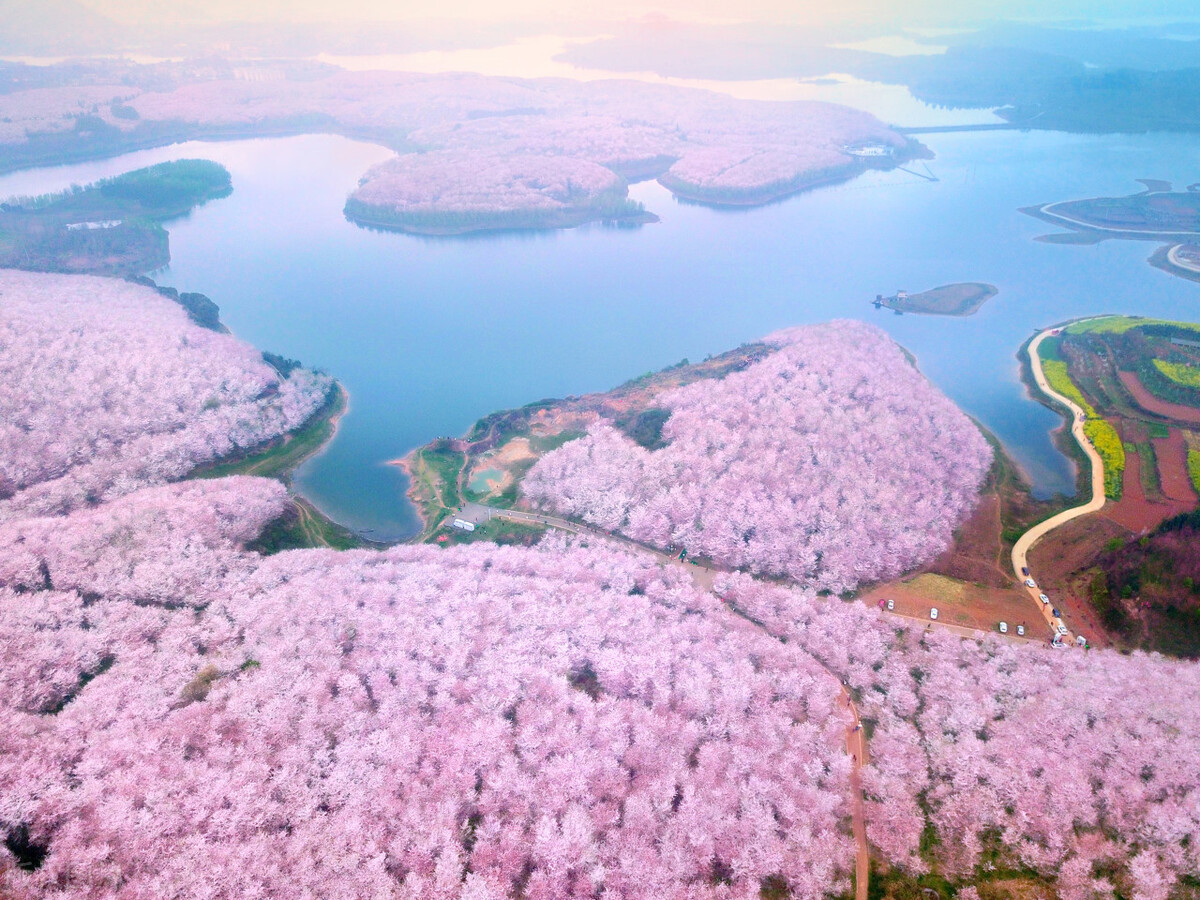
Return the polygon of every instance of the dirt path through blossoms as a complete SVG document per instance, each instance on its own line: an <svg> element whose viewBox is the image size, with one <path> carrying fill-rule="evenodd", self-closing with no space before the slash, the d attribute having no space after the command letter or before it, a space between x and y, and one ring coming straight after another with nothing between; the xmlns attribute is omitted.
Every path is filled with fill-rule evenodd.
<svg viewBox="0 0 1200 900"><path fill-rule="evenodd" d="M856 846L855 900L867 900L869 884L869 846L867 842L861 768L867 761L867 743L857 708L845 685L842 686L842 693L852 720L847 726L846 751L853 758L850 779L852 791L852 830Z"/></svg>
<svg viewBox="0 0 1200 900"><path fill-rule="evenodd" d="M1027 554L1034 544L1052 530L1076 518L1100 510L1105 504L1103 464L1099 455L1084 433L1085 412L1076 403L1053 390L1047 380L1037 351L1042 341L1060 329L1048 329L1038 334L1030 343L1028 349L1032 372L1037 386L1044 394L1070 410L1072 414L1071 433L1091 462L1091 476L1092 497L1087 503L1064 511L1036 525L1021 536L1014 546L1012 552L1013 571L1019 581L1026 583ZM1042 603L1039 597L1039 588L1026 585L1026 590L1038 608L1051 631L1056 631L1051 604ZM1063 638L1069 642L1073 638L1069 632Z"/></svg>
<svg viewBox="0 0 1200 900"><path fill-rule="evenodd" d="M459 513L460 517L476 523L491 518L499 518L526 524L538 524L579 535L603 538L652 555L662 563L683 568L689 572L696 587L707 592L711 592L715 575L722 570L715 567L708 567L693 563L685 563L674 556L649 545L638 542L619 534L613 533L555 516L487 506L482 504L468 503Z"/></svg>

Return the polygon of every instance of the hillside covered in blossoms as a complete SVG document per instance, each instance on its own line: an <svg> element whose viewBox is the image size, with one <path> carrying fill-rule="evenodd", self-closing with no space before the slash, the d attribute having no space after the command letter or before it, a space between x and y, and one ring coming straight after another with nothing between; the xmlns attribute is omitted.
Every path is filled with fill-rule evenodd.
<svg viewBox="0 0 1200 900"><path fill-rule="evenodd" d="M1054 653L1043 646L1007 643L994 636L976 641L926 629L895 627L876 611L854 603L821 602L799 592L737 575L719 581L715 588L724 599L789 644L802 647L840 675L855 692L862 715L873 724L871 762L864 773L869 838L883 857L914 872L928 871L932 863L963 884L987 879L989 872L1029 870L1054 879L1054 891L1063 900L1117 896L1165 900L1200 874L1200 788L1194 761L1200 749L1200 727L1191 712L1200 701L1200 666L1151 654L1108 651Z"/></svg>
<svg viewBox="0 0 1200 900"><path fill-rule="evenodd" d="M6 526L1 536L0 617L6 655L0 734L0 819L19 852L45 855L34 872L0 862L5 895L98 897L188 893L199 879L215 897L320 895L413 897L718 896L747 893L771 876L785 881L797 897L818 898L845 880L854 853L841 825L850 804L837 685L813 660L720 611L682 576L615 550L548 546L535 550L403 548L384 553L297 551L263 559L232 546L281 506L281 493L272 482L245 480L151 489L53 523L33 519ZM168 552L182 545L204 547L202 557Z"/></svg>
<svg viewBox="0 0 1200 900"><path fill-rule="evenodd" d="M649 449L601 418L585 435L542 457L521 484L523 495L534 504L660 547L677 546L725 565L778 575L825 590L846 591L865 581L894 577L936 556L947 547L956 526L973 510L992 452L977 427L921 375L885 333L866 325L846 321L782 331L763 340L779 349L745 369L720 378L706 378L656 396L652 402L666 413L659 448Z"/></svg>
<svg viewBox="0 0 1200 900"><path fill-rule="evenodd" d="M349 218L367 225L447 234L499 227L561 227L595 219L647 221L646 213L626 198L626 179L656 178L681 197L716 204L746 205L765 202L815 185L848 178L864 170L862 161L847 153L847 147L871 143L890 148L898 159L921 149L867 113L830 103L747 101L701 90L628 81L533 80L460 74L435 75L389 72L347 72L324 66L258 64L235 67L215 61L210 65L103 66L57 79L55 85L0 93L0 148L17 164L86 156L126 146L143 146L194 137L335 131L393 146L401 156L368 172L345 208Z"/></svg>
<svg viewBox="0 0 1200 900"><path fill-rule="evenodd" d="M285 378L264 361L261 353L238 339L193 324L182 306L143 286L112 279L0 271L0 409L0 521L22 514L54 514L126 494L136 488L178 479L202 463L262 444L298 427L326 402L333 380L300 368Z"/></svg>

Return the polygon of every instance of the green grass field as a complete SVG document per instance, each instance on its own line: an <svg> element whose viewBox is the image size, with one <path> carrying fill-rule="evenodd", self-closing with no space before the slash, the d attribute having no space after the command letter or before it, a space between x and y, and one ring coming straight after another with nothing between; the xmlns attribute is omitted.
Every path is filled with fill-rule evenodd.
<svg viewBox="0 0 1200 900"><path fill-rule="evenodd" d="M1200 388L1200 368L1188 364L1171 362L1157 358L1151 360L1156 369L1172 382L1187 388Z"/></svg>
<svg viewBox="0 0 1200 900"><path fill-rule="evenodd" d="M498 518L494 518L478 525L472 533L453 528L441 531L436 542L444 546L484 542L491 542L501 545L532 546L549 530L545 526L514 522Z"/></svg>
<svg viewBox="0 0 1200 900"><path fill-rule="evenodd" d="M1115 315L1075 322L1064 329L1068 334L1101 333L1123 334L1134 328L1150 325L1161 325L1172 326L1200 333L1200 324L1133 316L1121 316Z"/></svg>

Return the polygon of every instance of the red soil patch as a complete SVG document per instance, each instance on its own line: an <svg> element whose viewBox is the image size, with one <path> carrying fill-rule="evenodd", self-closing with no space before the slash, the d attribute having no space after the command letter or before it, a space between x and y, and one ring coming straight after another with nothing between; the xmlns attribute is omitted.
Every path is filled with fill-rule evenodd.
<svg viewBox="0 0 1200 900"><path fill-rule="evenodd" d="M1200 410L1190 407L1165 401L1154 396L1140 381L1136 373L1121 370L1118 374L1122 384L1141 407L1150 412L1167 418L1196 424L1200 424Z"/></svg>
<svg viewBox="0 0 1200 900"><path fill-rule="evenodd" d="M930 565L927 571L971 582L976 582L998 588L1013 587L1014 581L1001 545L1001 516L1000 499L996 492L990 491L982 496L974 513L959 529L953 545Z"/></svg>
<svg viewBox="0 0 1200 900"><path fill-rule="evenodd" d="M1153 444L1158 461L1159 475L1164 495L1172 501L1183 504L1189 510L1197 504L1198 499L1187 470L1187 444L1182 433L1177 429L1171 429L1167 438L1154 440Z"/></svg>
<svg viewBox="0 0 1200 900"><path fill-rule="evenodd" d="M858 598L868 605L877 607L881 600L894 600L895 613L920 620L928 620L931 607L939 607L939 622L984 631L996 631L1000 621L1009 622L1010 634L1016 636L1016 624L1024 624L1027 628L1026 638L1042 638L1045 627L1035 603L1022 591L983 586L971 583L957 583L957 589L939 576L919 576L908 582L898 581L877 585ZM947 588L953 593L961 592L960 600L951 600L947 595Z"/></svg>
<svg viewBox="0 0 1200 900"><path fill-rule="evenodd" d="M1154 502L1147 499L1143 491L1141 479L1141 457L1135 453L1126 453L1126 466L1123 477L1123 493L1120 501L1106 505L1100 514L1136 534L1147 532L1169 517L1192 509L1195 504L1194 493L1188 501ZM1187 477L1185 468L1183 478Z"/></svg>
<svg viewBox="0 0 1200 900"><path fill-rule="evenodd" d="M1158 505L1149 502L1144 495L1141 479L1141 458L1135 453L1127 453L1123 481L1122 498L1115 503L1106 504L1101 514L1132 532L1139 533L1148 530L1164 518Z"/></svg>

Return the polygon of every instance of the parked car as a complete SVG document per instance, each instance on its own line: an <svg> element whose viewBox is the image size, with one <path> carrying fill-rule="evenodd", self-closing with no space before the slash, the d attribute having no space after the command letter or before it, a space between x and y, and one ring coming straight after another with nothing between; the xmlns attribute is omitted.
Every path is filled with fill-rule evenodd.
<svg viewBox="0 0 1200 900"><path fill-rule="evenodd" d="M1008 634L1008 624L1002 620L999 624L999 629L1000 633L1004 634Z"/></svg>
<svg viewBox="0 0 1200 900"><path fill-rule="evenodd" d="M1030 575L1030 571L1028 567L1026 566L1027 567L1022 567L1022 568L1021 572L1023 576L1027 577Z"/></svg>
<svg viewBox="0 0 1200 900"><path fill-rule="evenodd" d="M1057 622L1056 627L1057 633L1062 636L1068 635L1068 630L1066 626L1061 622Z"/></svg>
<svg viewBox="0 0 1200 900"><path fill-rule="evenodd" d="M938 610L936 607L931 609L930 616L931 620L938 620Z"/></svg>
<svg viewBox="0 0 1200 900"><path fill-rule="evenodd" d="M1035 581L1031 577L1027 577L1024 583L1028 588L1034 588L1037 586Z"/></svg>
<svg viewBox="0 0 1200 900"><path fill-rule="evenodd" d="M1061 612L1056 608L1052 608L1052 614L1055 619L1061 618Z"/></svg>
<svg viewBox="0 0 1200 900"><path fill-rule="evenodd" d="M1017 633L1020 637L1025 635L1025 625L1017 625Z"/></svg>
<svg viewBox="0 0 1200 900"><path fill-rule="evenodd" d="M1060 636L1056 634L1051 641L1051 646L1058 649L1062 649L1067 646L1062 640Z"/></svg>
<svg viewBox="0 0 1200 900"><path fill-rule="evenodd" d="M1049 605L1050 601L1048 597L1045 593L1040 593L1039 598L1044 605Z"/></svg>
<svg viewBox="0 0 1200 900"><path fill-rule="evenodd" d="M895 608L895 601L892 599L887 599L887 609L892 612Z"/></svg>

